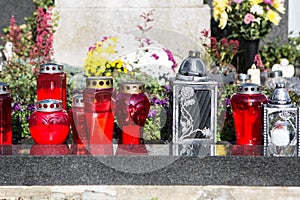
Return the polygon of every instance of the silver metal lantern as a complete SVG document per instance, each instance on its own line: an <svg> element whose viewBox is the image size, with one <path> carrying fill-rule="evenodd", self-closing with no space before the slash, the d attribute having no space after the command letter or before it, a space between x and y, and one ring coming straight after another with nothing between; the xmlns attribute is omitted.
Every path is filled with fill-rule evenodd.
<svg viewBox="0 0 300 200"><path fill-rule="evenodd" d="M294 157L299 155L299 136L300 132L299 127L299 107L297 107L295 103L292 103L287 90L285 88L285 84L282 82L278 82L270 99L268 103L263 106L263 124L264 146L264 156L292 156Z"/></svg>
<svg viewBox="0 0 300 200"><path fill-rule="evenodd" d="M172 112L172 127L173 142L176 144L186 144L197 143L212 144L216 143L216 124L217 102L217 83L210 80L206 75L206 66L200 58L200 52L196 51L190 51L188 56L182 63L176 78L170 79L170 90L171 94L170 99L170 105Z"/></svg>

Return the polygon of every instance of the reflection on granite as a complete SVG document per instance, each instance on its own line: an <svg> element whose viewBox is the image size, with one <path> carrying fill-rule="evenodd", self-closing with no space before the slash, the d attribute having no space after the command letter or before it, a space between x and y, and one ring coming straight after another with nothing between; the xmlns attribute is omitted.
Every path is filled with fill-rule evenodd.
<svg viewBox="0 0 300 200"><path fill-rule="evenodd" d="M220 156L263 156L263 146L259 145L255 145L251 146L245 145L219 144L215 145L207 144L200 144L188 143L186 144L154 144L132 145L120 145L116 144L110 145L76 145L72 144L54 145L12 145L0 146L0 155L25 156L53 156L76 155L108 156L182 156L186 157L191 156L201 157Z"/></svg>

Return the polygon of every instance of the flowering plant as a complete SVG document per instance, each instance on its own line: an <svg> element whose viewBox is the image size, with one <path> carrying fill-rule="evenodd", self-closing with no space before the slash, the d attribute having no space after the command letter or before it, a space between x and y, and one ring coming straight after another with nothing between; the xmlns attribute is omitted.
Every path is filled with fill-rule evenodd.
<svg viewBox="0 0 300 200"><path fill-rule="evenodd" d="M285 13L284 0L213 0L213 17L219 24L219 28L223 29L227 26L232 32L232 36L236 38L240 36L245 39L252 40L258 39L263 37L268 34L272 27L272 25L278 25L281 19L280 15Z"/></svg>
<svg viewBox="0 0 300 200"><path fill-rule="evenodd" d="M206 50L211 57L213 61L214 61L216 65L223 66L227 65L231 63L234 57L238 52L239 48L239 42L238 40L228 39L224 37L220 40L219 41L214 37L209 37L209 33L206 29L201 32L201 39Z"/></svg>

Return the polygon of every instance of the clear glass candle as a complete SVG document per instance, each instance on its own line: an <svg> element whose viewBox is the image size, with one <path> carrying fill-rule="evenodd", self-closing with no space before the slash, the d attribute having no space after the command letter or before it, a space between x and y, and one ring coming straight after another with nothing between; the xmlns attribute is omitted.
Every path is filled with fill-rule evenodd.
<svg viewBox="0 0 300 200"><path fill-rule="evenodd" d="M267 97L261 93L261 86L251 83L246 83L238 87L237 93L232 96L230 100L232 106L236 138L236 143L239 145L258 145L262 143L261 118L262 113L261 108L263 104L267 103Z"/></svg>
<svg viewBox="0 0 300 200"><path fill-rule="evenodd" d="M50 99L45 100L37 101L37 110L31 114L29 121L30 135L31 133L32 138L36 144L63 144L65 141L68 135L70 127L69 120L67 112L63 110L61 101Z"/></svg>
<svg viewBox="0 0 300 200"><path fill-rule="evenodd" d="M119 84L119 91L116 98L116 112L115 112L118 124L122 131L122 144L143 144L143 130L145 122L149 112L150 107L150 103L144 91L144 83L138 82L124 82Z"/></svg>
<svg viewBox="0 0 300 200"><path fill-rule="evenodd" d="M12 144L12 124L11 107L12 99L10 95L9 86L7 83L4 83L0 82L0 145L8 145Z"/></svg>
<svg viewBox="0 0 300 200"><path fill-rule="evenodd" d="M87 131L86 118L84 110L83 95L81 94L75 94L74 96L73 94L72 108L69 109L68 112L69 117L71 125L73 135L73 139L76 144L88 144L88 140L89 140Z"/></svg>
<svg viewBox="0 0 300 200"><path fill-rule="evenodd" d="M52 63L41 64L39 71L39 73L37 77L37 99L38 101L48 99L52 99L61 100L63 105L63 109L66 110L66 75L64 71L64 66L60 64Z"/></svg>

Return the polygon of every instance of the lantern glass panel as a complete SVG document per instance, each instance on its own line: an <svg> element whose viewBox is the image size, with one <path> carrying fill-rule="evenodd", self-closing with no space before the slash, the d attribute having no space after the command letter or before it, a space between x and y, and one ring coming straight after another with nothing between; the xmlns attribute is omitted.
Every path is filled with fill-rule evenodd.
<svg viewBox="0 0 300 200"><path fill-rule="evenodd" d="M265 127L264 134L266 135L264 136L265 140L265 156L297 156L298 137L297 112L298 109L296 107L292 108L286 108L281 110L277 108L269 108L265 107L265 123L269 125Z"/></svg>
<svg viewBox="0 0 300 200"><path fill-rule="evenodd" d="M197 141L200 142L207 140L215 144L216 136L216 131L215 127L216 119L216 94L217 84L214 82L195 82L191 84L187 84L183 81L177 80L173 82L171 89L172 97L171 102L173 113L173 141L176 143Z"/></svg>

